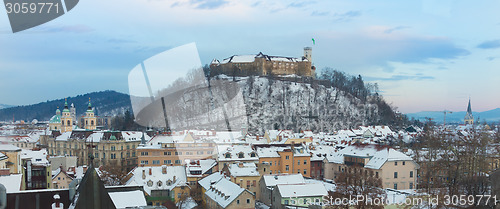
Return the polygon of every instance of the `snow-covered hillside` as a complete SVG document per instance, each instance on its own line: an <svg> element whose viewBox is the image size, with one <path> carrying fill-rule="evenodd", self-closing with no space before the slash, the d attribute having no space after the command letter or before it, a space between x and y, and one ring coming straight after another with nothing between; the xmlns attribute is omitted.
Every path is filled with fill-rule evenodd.
<svg viewBox="0 0 500 209"><path fill-rule="evenodd" d="M262 133L266 130L273 129L291 129L295 131L308 130L329 132L342 129L351 128L360 125L368 124L378 120L378 107L374 104L366 104L346 93L331 87L326 87L322 85L297 82L286 80L280 80L270 79L266 77L247 77L237 81L242 89L248 117L249 132L253 132Z"/></svg>

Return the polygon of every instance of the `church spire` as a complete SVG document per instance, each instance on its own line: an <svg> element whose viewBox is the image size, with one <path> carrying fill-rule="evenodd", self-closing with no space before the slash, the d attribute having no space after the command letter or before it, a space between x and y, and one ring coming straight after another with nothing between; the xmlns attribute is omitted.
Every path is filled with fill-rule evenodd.
<svg viewBox="0 0 500 209"><path fill-rule="evenodd" d="M470 98L469 96L469 100L466 114L464 120L464 121L466 125L471 124L471 126L474 122L474 119L472 113Z"/></svg>

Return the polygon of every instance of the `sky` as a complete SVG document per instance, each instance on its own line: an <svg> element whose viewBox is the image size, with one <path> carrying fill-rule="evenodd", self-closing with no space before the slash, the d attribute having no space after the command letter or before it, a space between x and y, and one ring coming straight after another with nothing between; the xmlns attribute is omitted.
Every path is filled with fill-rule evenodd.
<svg viewBox="0 0 500 209"><path fill-rule="evenodd" d="M500 88L500 2L495 0L485 1L424 0L418 1L305 1L275 0L271 1L225 0L83 0L66 14L45 24L17 33L12 33L6 11L0 8L0 104L25 105L108 89L128 93L127 77L129 72L142 61L166 50L192 42L196 44L202 64L208 64L214 57L220 60L236 54L263 54L299 57L303 55L303 47L312 46L313 64L320 70L329 67L354 75L360 75L368 82L378 83L381 93L386 100L403 113L446 110L465 111L470 96L473 111L485 111L500 107L500 98L497 92Z"/></svg>

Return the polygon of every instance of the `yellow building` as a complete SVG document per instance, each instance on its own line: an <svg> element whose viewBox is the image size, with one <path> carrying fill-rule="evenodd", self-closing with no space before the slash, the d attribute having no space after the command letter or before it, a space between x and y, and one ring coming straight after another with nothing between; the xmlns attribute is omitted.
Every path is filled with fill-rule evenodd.
<svg viewBox="0 0 500 209"><path fill-rule="evenodd" d="M255 195L247 189L241 187L224 177L224 175L218 172L206 177L198 182L202 189L203 194L203 199L206 205L206 208L215 209L251 209L255 208Z"/></svg>
<svg viewBox="0 0 500 209"><path fill-rule="evenodd" d="M3 144L0 144L0 152L4 154L7 158L5 163L5 167L10 169L10 173L13 174L20 174L22 170L21 169L21 149L17 147L10 144L5 143L1 143Z"/></svg>
<svg viewBox="0 0 500 209"><path fill-rule="evenodd" d="M417 171L419 165L411 159L412 158L394 149L377 145L359 145L355 145L349 146L331 155L327 155L324 161L325 179L331 179L335 180L340 173L345 172L352 172L352 169L363 169L369 174L381 179L383 188L390 188L399 190L410 189L416 189Z"/></svg>
<svg viewBox="0 0 500 209"><path fill-rule="evenodd" d="M264 169L259 170L255 163L248 163L238 162L228 165L226 165L223 170L223 173L230 177L230 181L236 184L241 187L246 189L250 191L257 197L259 196L259 181L262 175L264 175Z"/></svg>
<svg viewBox="0 0 500 209"><path fill-rule="evenodd" d="M143 132L131 131L75 131L62 133L61 135L45 136L41 142L46 146L48 151L51 156L57 156L66 155L78 157L77 165L88 165L89 163L90 146L94 147L93 148L92 152L94 156L94 165L97 166L115 165L120 167L124 171L129 171L137 166L137 162L136 149L140 143L143 136ZM149 138L146 134L144 138Z"/></svg>
<svg viewBox="0 0 500 209"><path fill-rule="evenodd" d="M191 160L212 159L215 151L215 143L212 141L195 141L190 137L181 141L172 140L172 136L157 135L152 138L149 144L137 148L138 161L140 165L147 166L176 165L181 165L185 164L185 160Z"/></svg>
<svg viewBox="0 0 500 209"><path fill-rule="evenodd" d="M185 168L184 166L167 166L153 167L150 166L146 167L138 167L132 170L127 177L126 185L138 185L143 186L144 191L146 194L146 199L149 205L158 206L162 205L168 201L178 202L189 193L189 187L187 183Z"/></svg>
<svg viewBox="0 0 500 209"><path fill-rule="evenodd" d="M215 74L222 74L239 76L260 75L290 75L294 74L300 76L315 77L315 67L313 66L311 61L312 57L312 47L304 47L304 56L299 58L278 56L272 56L264 54L261 52L256 55L235 55L220 61L216 59L213 60L210 65L211 71Z"/></svg>
<svg viewBox="0 0 500 209"><path fill-rule="evenodd" d="M269 163L270 166L268 174L279 174L283 173L290 174L299 173L306 177L310 177L310 160L311 156L304 145L297 145L293 144L289 145L283 144L279 145L278 144L274 145L255 145L257 153L259 157L259 163Z"/></svg>
<svg viewBox="0 0 500 209"><path fill-rule="evenodd" d="M86 112L85 111L85 116L83 117L84 125L83 123L83 128L89 130L96 130L97 120L95 115L89 98L88 108Z"/></svg>

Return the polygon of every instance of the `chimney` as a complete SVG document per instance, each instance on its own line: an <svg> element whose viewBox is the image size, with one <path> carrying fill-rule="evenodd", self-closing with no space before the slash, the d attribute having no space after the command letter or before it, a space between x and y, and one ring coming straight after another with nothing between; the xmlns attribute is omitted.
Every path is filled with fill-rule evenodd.
<svg viewBox="0 0 500 209"><path fill-rule="evenodd" d="M152 175L152 168L149 168L149 175Z"/></svg>
<svg viewBox="0 0 500 209"><path fill-rule="evenodd" d="M176 181L176 176L173 176L173 183L177 182Z"/></svg>
<svg viewBox="0 0 500 209"><path fill-rule="evenodd" d="M243 162L239 162L238 165L239 168L243 168Z"/></svg>
<svg viewBox="0 0 500 209"><path fill-rule="evenodd" d="M54 203L52 205L52 209L62 209L64 208L62 203L60 202L60 198L59 194L56 194L52 197L54 198Z"/></svg>
<svg viewBox="0 0 500 209"><path fill-rule="evenodd" d="M167 174L167 166L166 165L162 165L162 174Z"/></svg>
<svg viewBox="0 0 500 209"><path fill-rule="evenodd" d="M9 176L10 174L10 169L0 169L0 176Z"/></svg>
<svg viewBox="0 0 500 209"><path fill-rule="evenodd" d="M142 179L145 179L146 177L145 170L142 170Z"/></svg>

